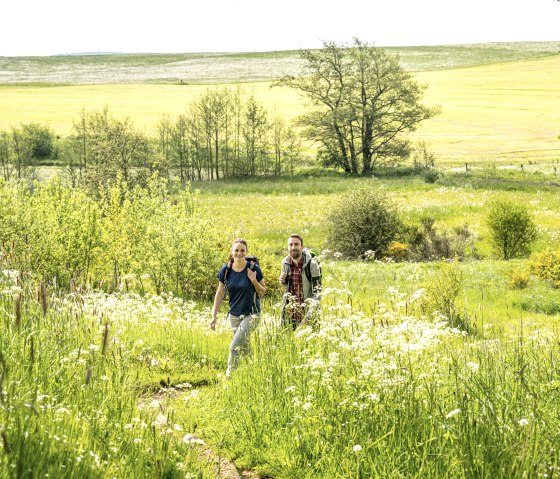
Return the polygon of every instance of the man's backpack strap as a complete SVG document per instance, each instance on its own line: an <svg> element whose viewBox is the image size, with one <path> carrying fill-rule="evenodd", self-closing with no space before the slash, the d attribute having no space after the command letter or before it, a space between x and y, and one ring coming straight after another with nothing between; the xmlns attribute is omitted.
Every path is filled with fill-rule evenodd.
<svg viewBox="0 0 560 479"><path fill-rule="evenodd" d="M308 281L311 282L312 277L311 272L311 264L312 260L310 260L305 267L304 270Z"/></svg>

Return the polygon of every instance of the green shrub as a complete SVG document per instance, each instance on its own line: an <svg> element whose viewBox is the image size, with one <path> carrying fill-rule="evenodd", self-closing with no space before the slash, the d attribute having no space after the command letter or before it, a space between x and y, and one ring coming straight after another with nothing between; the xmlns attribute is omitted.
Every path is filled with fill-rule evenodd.
<svg viewBox="0 0 560 479"><path fill-rule="evenodd" d="M39 159L50 158L54 152L54 134L48 126L37 123L30 123L28 124L23 124L21 127L24 136L31 146L31 153L34 158Z"/></svg>
<svg viewBox="0 0 560 479"><path fill-rule="evenodd" d="M434 168L427 170L423 172L422 176L424 181L427 183L431 184L436 182L442 175L442 173L438 170Z"/></svg>
<svg viewBox="0 0 560 479"><path fill-rule="evenodd" d="M99 198L94 199L82 189L68 188L59 179L37 184L31 192L14 183L0 181L0 254L6 255L8 267L65 289L76 286L101 288L108 291L122 289L130 291L162 293L166 292L193 297L211 297L216 287L215 273L225 261L230 245L225 233L213 226L212 219L197 209L195 194L189 188L170 196L164 181L152 179L144 189L139 187L132 189L121 182L102 188Z"/></svg>
<svg viewBox="0 0 560 479"><path fill-rule="evenodd" d="M521 257L525 257L529 255L531 251L531 247L537 237L537 228L532 216L525 205L505 199L496 199L490 205L490 210L487 217L487 224L490 231L490 238L496 254L505 260Z"/></svg>
<svg viewBox="0 0 560 479"><path fill-rule="evenodd" d="M403 230L402 235L404 242L410 245L410 256L413 260L420 261L430 261L455 258L456 259L463 259L468 256L474 254L474 246L475 238L473 234L466 224L462 226L455 227L451 233L446 231L440 232L434 228L435 220L431 217L427 216L420 219L420 225L407 225Z"/></svg>
<svg viewBox="0 0 560 479"><path fill-rule="evenodd" d="M371 184L351 191L343 195L339 203L330 213L327 219L329 227L329 239L331 247L343 254L351 258L365 257L366 252L375 252L375 257L379 258L385 254L388 246L396 237L402 225L398 217L396 209L387 194Z"/></svg>
<svg viewBox="0 0 560 479"><path fill-rule="evenodd" d="M452 325L468 332L470 328L468 321L464 319L462 313L456 305L456 301L463 287L463 275L456 262L442 263L433 277L431 277L425 286L426 292L423 302L423 307L426 313L431 314L438 313L446 317Z"/></svg>

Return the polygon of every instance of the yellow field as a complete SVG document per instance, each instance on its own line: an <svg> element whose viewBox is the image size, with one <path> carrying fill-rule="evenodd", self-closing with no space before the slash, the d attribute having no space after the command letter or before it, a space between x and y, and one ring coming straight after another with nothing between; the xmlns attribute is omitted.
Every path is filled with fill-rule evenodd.
<svg viewBox="0 0 560 479"><path fill-rule="evenodd" d="M433 146L433 150L447 163L460 163L494 160L500 163L550 162L560 158L560 84L557 80L560 76L560 55L537 60L513 62L452 70L422 73L417 76L420 81L429 85L425 100L428 104L441 104L442 113L425 123L417 134Z"/></svg>
<svg viewBox="0 0 560 479"><path fill-rule="evenodd" d="M424 103L441 106L442 113L424 124L416 135L430 144L439 161L448 165L492 161L505 164L534 162L547 163L560 160L560 83L555 80L560 77L560 54L551 57L467 68L419 73L417 79L428 86ZM132 118L135 125L151 134L163 114L177 115L184 112L189 102L207 89L206 85L134 84L116 84L112 85L82 85L34 86L0 85L0 131L20 123L37 122L48 124L58 135L67 135L82 109L97 110L107 105L114 116ZM272 113L274 107L289 120L304 111L304 107L295 91L276 87L271 89L269 83L251 83L241 85L244 92L253 92Z"/></svg>

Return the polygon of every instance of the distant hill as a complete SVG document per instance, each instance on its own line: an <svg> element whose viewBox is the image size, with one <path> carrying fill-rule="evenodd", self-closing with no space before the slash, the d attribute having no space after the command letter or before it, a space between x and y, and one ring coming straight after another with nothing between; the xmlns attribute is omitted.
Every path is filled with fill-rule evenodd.
<svg viewBox="0 0 560 479"><path fill-rule="evenodd" d="M0 57L0 84L35 83L97 84L118 83L169 83L198 84L229 83L273 80L287 74L296 74L300 71L301 61L297 51L277 51L260 53L205 53L149 54L99 53L68 54L44 57ZM409 71L428 71L503 62L556 54L560 51L560 42L523 42L411 47L386 47L386 51L400 56L402 65Z"/></svg>

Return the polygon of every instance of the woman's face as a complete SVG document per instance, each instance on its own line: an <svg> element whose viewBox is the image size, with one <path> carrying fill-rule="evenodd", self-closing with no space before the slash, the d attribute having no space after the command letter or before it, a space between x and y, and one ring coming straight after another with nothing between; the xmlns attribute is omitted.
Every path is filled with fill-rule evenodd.
<svg viewBox="0 0 560 479"><path fill-rule="evenodd" d="M245 244L238 242L237 242L233 244L232 249L232 254L234 259L237 260L243 260L246 256L247 252L247 248Z"/></svg>

